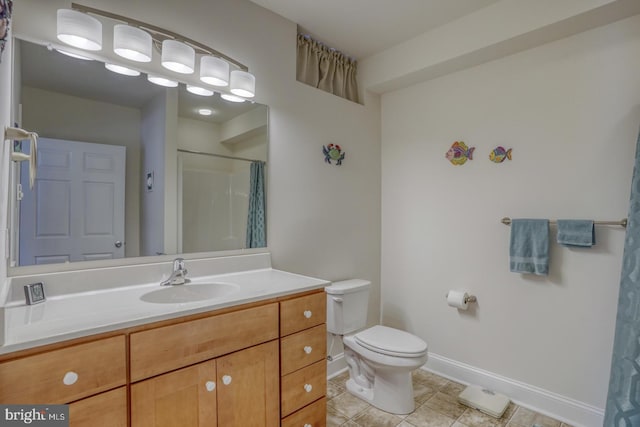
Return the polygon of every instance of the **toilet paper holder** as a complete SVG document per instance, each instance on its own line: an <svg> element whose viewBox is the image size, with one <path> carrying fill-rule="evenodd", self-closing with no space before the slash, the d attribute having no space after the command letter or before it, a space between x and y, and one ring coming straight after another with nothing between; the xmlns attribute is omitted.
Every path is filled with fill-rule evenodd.
<svg viewBox="0 0 640 427"><path fill-rule="evenodd" d="M472 303L477 301L477 299L475 295L469 295L465 297L464 302L465 303ZM448 291L446 295L445 294L445 299L447 299L449 294Z"/></svg>

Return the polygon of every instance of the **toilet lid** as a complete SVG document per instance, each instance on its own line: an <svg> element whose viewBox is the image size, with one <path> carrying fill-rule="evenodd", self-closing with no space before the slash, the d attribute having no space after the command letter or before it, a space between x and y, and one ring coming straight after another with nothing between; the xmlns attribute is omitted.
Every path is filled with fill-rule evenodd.
<svg viewBox="0 0 640 427"><path fill-rule="evenodd" d="M427 344L420 338L407 332L385 326L377 325L355 334L354 338L359 344L368 349L379 353L403 357L418 357L424 355L427 349Z"/></svg>

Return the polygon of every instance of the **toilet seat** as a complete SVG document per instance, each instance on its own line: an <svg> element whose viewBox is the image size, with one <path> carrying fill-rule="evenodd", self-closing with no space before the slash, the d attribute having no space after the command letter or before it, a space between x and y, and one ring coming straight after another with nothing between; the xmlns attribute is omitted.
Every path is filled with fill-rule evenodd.
<svg viewBox="0 0 640 427"><path fill-rule="evenodd" d="M427 351L427 345L423 340L416 336L407 332L392 328L380 325L376 325L354 335L355 341L361 346L374 352L397 357L420 357L425 355Z"/></svg>

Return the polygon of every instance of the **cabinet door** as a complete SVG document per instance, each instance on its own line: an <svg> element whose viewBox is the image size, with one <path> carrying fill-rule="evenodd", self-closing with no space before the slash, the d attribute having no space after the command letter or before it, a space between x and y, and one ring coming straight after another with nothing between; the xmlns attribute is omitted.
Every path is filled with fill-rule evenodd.
<svg viewBox="0 0 640 427"><path fill-rule="evenodd" d="M216 368L215 361L208 361L196 365L136 383L131 386L131 427L216 427L216 399L217 386L216 382Z"/></svg>
<svg viewBox="0 0 640 427"><path fill-rule="evenodd" d="M218 389L218 425L225 427L279 427L279 348L278 341L272 341L267 343L246 349L217 359Z"/></svg>

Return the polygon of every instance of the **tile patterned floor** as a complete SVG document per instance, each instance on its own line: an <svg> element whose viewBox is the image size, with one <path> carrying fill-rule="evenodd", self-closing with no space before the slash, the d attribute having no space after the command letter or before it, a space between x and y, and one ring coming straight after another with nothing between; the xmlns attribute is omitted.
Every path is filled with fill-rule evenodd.
<svg viewBox="0 0 640 427"><path fill-rule="evenodd" d="M418 370L413 373L414 393L416 408L412 414L402 416L386 413L347 392L345 384L349 374L346 372L328 381L327 404L327 427L504 427L572 427L566 424L530 410L511 403L501 419L497 419L457 403L457 395L464 389L464 385L459 384L423 370Z"/></svg>

